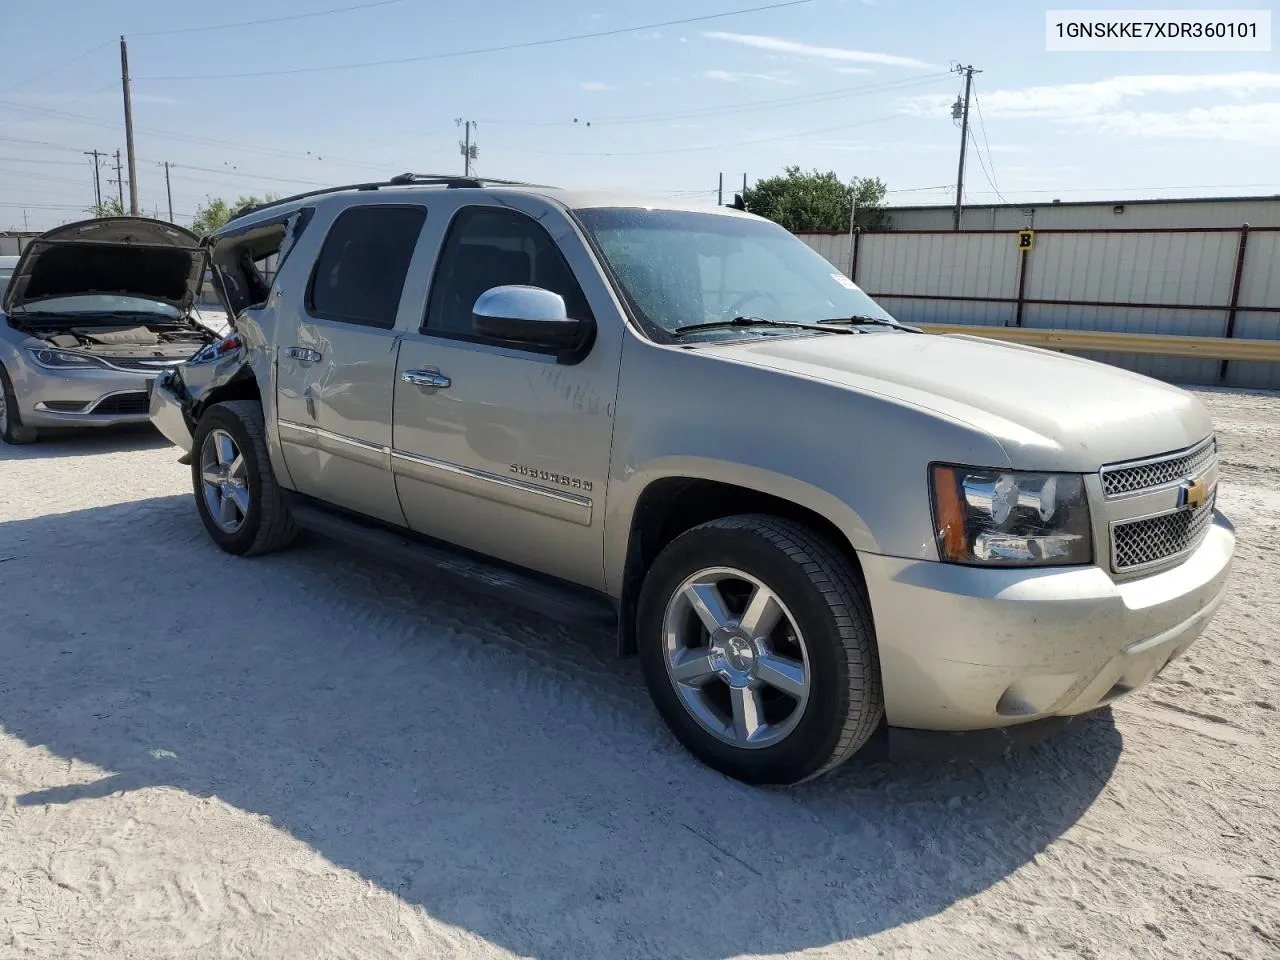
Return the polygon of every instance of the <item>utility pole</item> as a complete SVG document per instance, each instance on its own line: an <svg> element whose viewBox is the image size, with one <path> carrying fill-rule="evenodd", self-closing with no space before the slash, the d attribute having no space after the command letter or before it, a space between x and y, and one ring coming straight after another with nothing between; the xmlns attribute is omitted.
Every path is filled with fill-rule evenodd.
<svg viewBox="0 0 1280 960"><path fill-rule="evenodd" d="M94 189L95 191L95 206L100 208L102 202L100 178L100 157L104 156L96 149L92 151L83 151L84 155L89 156L93 158Z"/></svg>
<svg viewBox="0 0 1280 960"><path fill-rule="evenodd" d="M130 215L137 216L139 211L136 177L136 163L133 130L130 83L128 69L127 45L123 34L120 38L121 68L127 157L129 175Z"/></svg>
<svg viewBox="0 0 1280 960"><path fill-rule="evenodd" d="M460 151L464 157L464 176L470 177L472 173L472 161L478 157L478 146L472 142L472 130L475 126L475 121L459 118L454 122L464 128L464 140L459 142Z"/></svg>
<svg viewBox="0 0 1280 960"><path fill-rule="evenodd" d="M723 194L724 176L722 171L719 175L717 206L723 206Z"/></svg>
<svg viewBox="0 0 1280 960"><path fill-rule="evenodd" d="M122 214L124 209L123 186L123 182L121 163L121 153L118 148L114 154L115 159L116 177L114 181L118 188L120 206Z"/></svg>
<svg viewBox="0 0 1280 960"><path fill-rule="evenodd" d="M954 69L956 73L962 73L965 77L963 100L958 96L952 111L953 119L961 120L961 138L958 173L953 221L953 229L957 231L961 228L963 188L968 130L970 100L973 76L976 71L972 65L966 66L957 65Z"/></svg>
<svg viewBox="0 0 1280 960"><path fill-rule="evenodd" d="M170 163L168 161L164 162L166 189L168 204L168 213L170 223L174 222L170 175Z"/></svg>

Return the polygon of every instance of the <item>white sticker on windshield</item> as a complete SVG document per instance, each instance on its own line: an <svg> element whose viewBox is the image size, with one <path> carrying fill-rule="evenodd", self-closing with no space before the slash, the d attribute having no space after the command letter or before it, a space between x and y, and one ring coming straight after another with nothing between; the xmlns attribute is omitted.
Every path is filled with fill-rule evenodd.
<svg viewBox="0 0 1280 960"><path fill-rule="evenodd" d="M831 276L837 282L848 289L857 290L859 289L855 283L848 277L840 273L832 273Z"/></svg>

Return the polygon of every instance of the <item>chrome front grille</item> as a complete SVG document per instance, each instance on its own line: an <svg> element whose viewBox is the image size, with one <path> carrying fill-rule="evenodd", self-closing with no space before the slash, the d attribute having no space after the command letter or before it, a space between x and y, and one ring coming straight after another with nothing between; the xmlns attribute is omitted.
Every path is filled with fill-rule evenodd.
<svg viewBox="0 0 1280 960"><path fill-rule="evenodd" d="M179 359L134 358L112 357L103 357L103 361L112 367L130 372L151 373L158 373L174 366L180 365L183 361Z"/></svg>
<svg viewBox="0 0 1280 960"><path fill-rule="evenodd" d="M1112 553L1113 569L1122 572L1155 564L1174 558L1195 548L1206 533L1214 511L1215 490L1199 507L1114 524L1112 528Z"/></svg>
<svg viewBox="0 0 1280 960"><path fill-rule="evenodd" d="M1212 438L1187 451L1156 458L1102 468L1101 474L1104 494L1108 499L1176 483L1201 475L1217 458L1216 438Z"/></svg>

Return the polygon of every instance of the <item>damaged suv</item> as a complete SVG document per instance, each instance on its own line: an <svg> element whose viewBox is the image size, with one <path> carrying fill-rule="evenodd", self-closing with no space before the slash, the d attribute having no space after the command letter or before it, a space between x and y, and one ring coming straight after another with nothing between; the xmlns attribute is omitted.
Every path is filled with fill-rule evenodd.
<svg viewBox="0 0 1280 960"><path fill-rule="evenodd" d="M55 228L30 243L13 268L3 293L3 316L0 320L0 438L9 443L33 442L40 428L105 426L147 422L151 387L158 373L191 357L218 336L192 318L196 295L204 273L205 254L196 235L174 224L142 218L123 217L96 219Z"/></svg>
<svg viewBox="0 0 1280 960"><path fill-rule="evenodd" d="M241 213L211 237L211 265L236 331L156 382L152 419L189 457L195 506L212 540L229 554L254 555L285 547L301 527L339 537L448 580L462 576L556 618L596 617L615 628L621 652L638 654L655 706L676 736L701 760L745 782L793 783L831 770L884 729L888 744L976 738L1000 746L1047 731L1143 686L1193 643L1225 596L1236 538L1215 505L1218 453L1209 414L1192 393L1107 365L976 337L927 335L899 324L848 278L780 226L743 212L459 177L410 176L300 196ZM275 256L279 267L271 281L255 265Z"/></svg>

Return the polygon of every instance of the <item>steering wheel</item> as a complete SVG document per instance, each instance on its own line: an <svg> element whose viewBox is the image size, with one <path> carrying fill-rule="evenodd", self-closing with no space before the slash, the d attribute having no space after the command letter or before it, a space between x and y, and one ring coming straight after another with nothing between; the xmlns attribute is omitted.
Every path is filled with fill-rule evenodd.
<svg viewBox="0 0 1280 960"><path fill-rule="evenodd" d="M755 289L747 292L738 298L723 314L723 319L728 320L742 314L742 308L747 304L756 299L767 299L774 308L781 308L780 302L774 294L765 290Z"/></svg>

